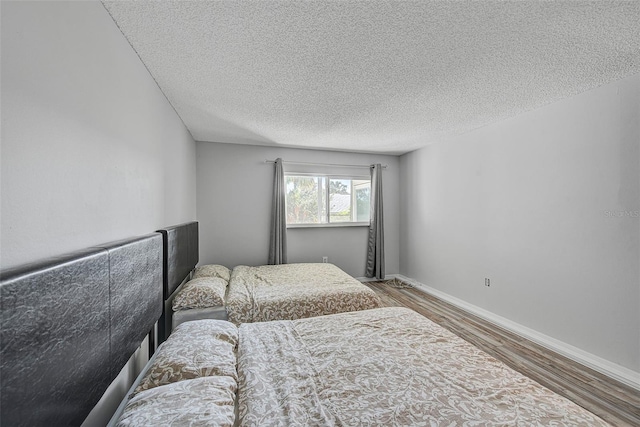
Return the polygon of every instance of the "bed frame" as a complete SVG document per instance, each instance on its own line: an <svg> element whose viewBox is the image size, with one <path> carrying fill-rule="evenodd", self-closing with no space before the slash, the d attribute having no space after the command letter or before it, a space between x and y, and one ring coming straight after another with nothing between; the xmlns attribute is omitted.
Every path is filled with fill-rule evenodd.
<svg viewBox="0 0 640 427"><path fill-rule="evenodd" d="M163 297L162 314L158 326L158 343L163 342L172 331L172 303L177 293L186 282L190 279L192 271L199 261L198 222L194 221L165 228L157 231L162 235L163 245Z"/></svg>
<svg viewBox="0 0 640 427"><path fill-rule="evenodd" d="M80 425L137 348L154 327L162 312L163 289L162 282L162 234L153 234L98 246L58 257L0 272L0 406L0 425L22 426Z"/></svg>

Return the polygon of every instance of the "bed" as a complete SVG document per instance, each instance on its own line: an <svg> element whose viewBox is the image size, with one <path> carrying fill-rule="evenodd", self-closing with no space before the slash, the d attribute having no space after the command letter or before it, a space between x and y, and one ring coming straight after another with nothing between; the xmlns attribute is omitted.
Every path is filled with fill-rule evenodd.
<svg viewBox="0 0 640 427"><path fill-rule="evenodd" d="M222 265L207 265L195 267L198 262L198 226L196 221L160 230L164 238L165 268L165 323L165 337L175 327L187 321L202 319L228 320L236 324L274 320L289 320L322 315L376 308L381 306L380 298L373 291L334 265L326 263L308 263L256 266L237 266L231 271Z"/></svg>
<svg viewBox="0 0 640 427"><path fill-rule="evenodd" d="M404 426L539 425L596 427L609 425L596 416L517 372L412 310L395 307L336 314L310 318L242 324L238 327L228 321L200 320L180 325L159 349L111 421L112 426L172 425L267 426L327 426L350 425Z"/></svg>
<svg viewBox="0 0 640 427"><path fill-rule="evenodd" d="M235 324L276 320L291 320L308 317L377 308L381 306L380 298L370 289L331 263L298 263L296 264L252 266L237 266L231 271L220 265L207 265L195 268L191 279L176 292L172 303L173 317L172 328L186 321L206 318L231 321Z"/></svg>

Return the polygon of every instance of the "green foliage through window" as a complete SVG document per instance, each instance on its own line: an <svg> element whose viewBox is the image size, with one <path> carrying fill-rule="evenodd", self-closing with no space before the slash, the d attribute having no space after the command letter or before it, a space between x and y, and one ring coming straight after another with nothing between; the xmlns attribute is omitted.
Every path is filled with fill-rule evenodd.
<svg viewBox="0 0 640 427"><path fill-rule="evenodd" d="M287 224L317 224L359 222L368 222L370 215L370 179L342 178L331 178L324 176L285 175L286 190Z"/></svg>

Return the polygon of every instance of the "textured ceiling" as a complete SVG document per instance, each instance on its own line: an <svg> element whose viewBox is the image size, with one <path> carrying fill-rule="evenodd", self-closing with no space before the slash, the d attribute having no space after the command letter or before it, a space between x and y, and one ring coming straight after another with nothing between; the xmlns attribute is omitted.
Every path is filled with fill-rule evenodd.
<svg viewBox="0 0 640 427"><path fill-rule="evenodd" d="M106 1L102 2L142 60L196 140L400 154L512 116L640 72L640 1L446 1L173 1Z"/></svg>

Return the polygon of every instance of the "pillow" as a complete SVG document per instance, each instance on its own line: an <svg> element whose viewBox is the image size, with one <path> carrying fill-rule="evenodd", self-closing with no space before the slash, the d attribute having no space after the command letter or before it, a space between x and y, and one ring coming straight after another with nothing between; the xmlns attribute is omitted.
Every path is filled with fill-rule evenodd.
<svg viewBox="0 0 640 427"><path fill-rule="evenodd" d="M127 404L117 426L121 427L136 426L195 425L233 426L235 421L234 401L237 383L232 377L223 376L221 377L204 377L165 385L141 392L133 397Z"/></svg>
<svg viewBox="0 0 640 427"><path fill-rule="evenodd" d="M206 265L200 266L195 268L192 279L203 277L218 277L223 279L228 282L230 280L231 272L227 267L220 265Z"/></svg>
<svg viewBox="0 0 640 427"><path fill-rule="evenodd" d="M188 281L178 293L174 299L172 305L174 311L189 309L214 307L224 305L224 299L228 282L218 277L202 277Z"/></svg>
<svg viewBox="0 0 640 427"><path fill-rule="evenodd" d="M213 376L227 376L237 380L235 349L238 341L238 331L235 325L226 321L208 319L186 322L178 326L158 349L155 361L146 373L140 384L135 390L136 394L142 391L167 384L195 378Z"/></svg>

